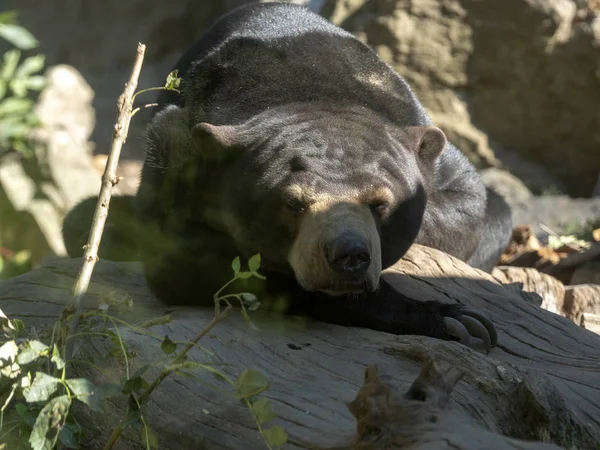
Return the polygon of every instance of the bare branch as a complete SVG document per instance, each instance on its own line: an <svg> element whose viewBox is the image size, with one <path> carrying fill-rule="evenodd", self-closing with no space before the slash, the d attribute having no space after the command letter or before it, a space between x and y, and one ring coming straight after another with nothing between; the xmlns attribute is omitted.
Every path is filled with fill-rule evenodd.
<svg viewBox="0 0 600 450"><path fill-rule="evenodd" d="M137 49L137 55L130 78L118 100L117 107L118 114L113 133L113 138L108 159L102 179L102 183L88 241L86 246L81 269L75 282L71 296L62 313L62 319L72 316L68 323L68 336L76 333L79 323L81 312L81 301L87 291L95 264L98 259L97 253L106 221L113 187L119 182L116 173L122 147L126 139L132 115L133 99L137 86L146 48L144 44L139 43ZM73 351L74 339L66 339L64 358L69 361Z"/></svg>

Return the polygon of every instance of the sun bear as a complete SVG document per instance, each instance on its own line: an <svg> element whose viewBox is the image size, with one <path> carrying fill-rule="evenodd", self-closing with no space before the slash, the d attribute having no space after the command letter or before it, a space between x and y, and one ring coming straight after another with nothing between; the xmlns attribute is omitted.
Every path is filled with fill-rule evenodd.
<svg viewBox="0 0 600 450"><path fill-rule="evenodd" d="M136 234L149 286L159 299L170 304L212 305L214 293L231 277L230 262L237 256L261 255L266 282L254 279L247 289L265 298L286 297L289 313L306 315L315 319L348 326L366 327L398 334L417 334L464 341L468 333L484 340L488 348L497 342L492 323L479 313L454 305L415 301L400 294L380 278L381 271L399 260L414 242L436 248L484 270L491 270L508 240L511 228L510 211L500 197L485 189L474 167L436 128L405 81L364 43L304 7L291 4L266 3L243 6L222 17L175 66L182 78L181 94L167 91L159 95L159 108L148 127L147 147L140 185L133 207L139 228Z"/></svg>

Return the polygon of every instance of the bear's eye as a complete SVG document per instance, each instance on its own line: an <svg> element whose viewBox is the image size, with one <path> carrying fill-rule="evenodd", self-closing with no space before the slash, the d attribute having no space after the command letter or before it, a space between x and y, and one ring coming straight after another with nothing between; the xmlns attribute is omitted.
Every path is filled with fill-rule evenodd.
<svg viewBox="0 0 600 450"><path fill-rule="evenodd" d="M380 202L374 202L370 204L370 208L376 213L380 215L385 215L389 210L390 206L388 202L382 201L378 201Z"/></svg>
<svg viewBox="0 0 600 450"><path fill-rule="evenodd" d="M298 199L294 198L289 198L291 199L286 199L284 202L285 207L289 210L298 213L304 212L305 211L307 207L306 203Z"/></svg>

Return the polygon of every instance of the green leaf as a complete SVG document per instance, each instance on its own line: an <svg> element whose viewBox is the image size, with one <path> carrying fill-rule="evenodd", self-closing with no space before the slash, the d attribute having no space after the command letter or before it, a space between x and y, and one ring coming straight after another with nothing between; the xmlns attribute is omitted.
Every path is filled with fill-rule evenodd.
<svg viewBox="0 0 600 450"><path fill-rule="evenodd" d="M15 24L17 20L18 15L16 11L12 10L14 11L8 11L0 13L0 24Z"/></svg>
<svg viewBox="0 0 600 450"><path fill-rule="evenodd" d="M234 272L234 275L238 275L238 274L240 271L241 265L239 255L237 258L236 256L232 262L231 266Z"/></svg>
<svg viewBox="0 0 600 450"><path fill-rule="evenodd" d="M239 276L240 279L248 279L252 277L252 273L250 272L239 272L238 276Z"/></svg>
<svg viewBox="0 0 600 450"><path fill-rule="evenodd" d="M102 393L98 394L101 395L103 399L106 399L112 397L121 393L121 386L117 384L113 383L109 383L99 386L97 386L97 389Z"/></svg>
<svg viewBox="0 0 600 450"><path fill-rule="evenodd" d="M253 369L249 369L242 372L237 379L235 384L239 397L243 399L259 394L268 388L268 380L263 374Z"/></svg>
<svg viewBox="0 0 600 450"><path fill-rule="evenodd" d="M43 75L39 75L37 76L33 76L28 78L24 80L24 83L27 89L37 91L41 90L45 87L46 83L46 79Z"/></svg>
<svg viewBox="0 0 600 450"><path fill-rule="evenodd" d="M3 141L5 139L14 139L24 135L28 131L32 128L28 123L24 122L22 117L8 118L0 117L0 141Z"/></svg>
<svg viewBox="0 0 600 450"><path fill-rule="evenodd" d="M19 348L14 340L11 340L4 343L0 348L0 374L8 378L15 378L19 375L20 371L19 365L15 363L19 353Z"/></svg>
<svg viewBox="0 0 600 450"><path fill-rule="evenodd" d="M11 337L17 338L23 335L25 330L23 321L19 319L12 319L9 326L11 327L13 331L13 336Z"/></svg>
<svg viewBox="0 0 600 450"><path fill-rule="evenodd" d="M174 342L170 340L170 339L167 334L164 338L163 342L161 344L161 350L167 355L169 355L175 353L177 346Z"/></svg>
<svg viewBox="0 0 600 450"><path fill-rule="evenodd" d="M5 53L3 59L4 59L2 67L0 73L0 78L5 80L9 80L13 77L19 61L21 54L20 50L10 50Z"/></svg>
<svg viewBox="0 0 600 450"><path fill-rule="evenodd" d="M143 365L145 366L140 366L134 373L132 378L139 377L141 377L145 372L146 374L147 370L151 367L148 365Z"/></svg>
<svg viewBox="0 0 600 450"><path fill-rule="evenodd" d="M132 426L134 428L141 425L141 410L138 408L133 409L129 408L126 416L122 426L124 430Z"/></svg>
<svg viewBox="0 0 600 450"><path fill-rule="evenodd" d="M36 47L40 44L31 33L24 28L18 25L7 23L2 23L0 26L0 37L6 40L16 47L25 50L31 49Z"/></svg>
<svg viewBox="0 0 600 450"><path fill-rule="evenodd" d="M280 447L285 444L288 440L288 434L283 428L279 426L274 427L266 429L263 429L262 435L265 439L271 446L276 447Z"/></svg>
<svg viewBox="0 0 600 450"><path fill-rule="evenodd" d="M223 374L215 372L214 375L216 380L220 382L224 382L227 381L227 380Z"/></svg>
<svg viewBox="0 0 600 450"><path fill-rule="evenodd" d="M40 55L31 56L26 58L19 66L16 71L15 76L21 78L26 78L35 73L39 72L43 69L45 60L45 56L40 54Z"/></svg>
<svg viewBox="0 0 600 450"><path fill-rule="evenodd" d="M159 448L158 441L154 434L153 434L151 430L145 422L141 429L141 442L146 450L153 450Z"/></svg>
<svg viewBox="0 0 600 450"><path fill-rule="evenodd" d="M17 363L21 365L27 364L34 361L41 356L46 356L48 351L49 347L42 343L36 340L32 340L25 343L22 350L17 357Z"/></svg>
<svg viewBox="0 0 600 450"><path fill-rule="evenodd" d="M17 413L20 417L24 417L25 414L28 409L26 405L22 403L19 403L15 405L15 409Z"/></svg>
<svg viewBox="0 0 600 450"><path fill-rule="evenodd" d="M168 74L165 85L164 87L168 90L174 90L180 87L181 78L178 77L178 70L174 70Z"/></svg>
<svg viewBox="0 0 600 450"><path fill-rule="evenodd" d="M37 371L35 377L31 385L23 390L23 395L26 401L30 403L44 401L51 397L56 391L60 380L43 372Z"/></svg>
<svg viewBox="0 0 600 450"><path fill-rule="evenodd" d="M265 398L260 398L252 403L251 407L255 415L258 422L262 424L272 420L276 418L276 415L271 408L270 402Z"/></svg>
<svg viewBox="0 0 600 450"><path fill-rule="evenodd" d="M30 112L33 105L33 101L29 99L25 98L21 98L9 97L0 102L0 117L4 116L22 114Z"/></svg>
<svg viewBox="0 0 600 450"><path fill-rule="evenodd" d="M122 392L125 394L130 394L140 389L144 388L148 386L148 382L141 377L138 376L133 378L129 379L124 383Z"/></svg>
<svg viewBox="0 0 600 450"><path fill-rule="evenodd" d="M7 90L7 83L5 80L1 80L0 78L0 100L1 100L5 97ZM0 273L1 271L1 266L0 268Z"/></svg>
<svg viewBox="0 0 600 450"><path fill-rule="evenodd" d="M55 343L52 351L52 355L51 360L55 365L58 370L62 370L65 366L65 362L64 361L61 357L57 347Z"/></svg>
<svg viewBox="0 0 600 450"><path fill-rule="evenodd" d="M67 394L51 399L41 410L37 418L30 436L29 442L33 450L51 450L54 446L58 438L57 430L61 428L66 419L71 402Z"/></svg>
<svg viewBox="0 0 600 450"><path fill-rule="evenodd" d="M18 78L13 78L13 79L9 81L9 86L15 97L21 99L27 95L27 88L25 80Z"/></svg>
<svg viewBox="0 0 600 450"><path fill-rule="evenodd" d="M261 259L260 253L257 253L250 258L248 262L248 266L250 271L252 272L256 272L259 268L260 267Z"/></svg>
<svg viewBox="0 0 600 450"><path fill-rule="evenodd" d="M81 429L77 424L67 422L60 431L58 438L61 444L70 449L79 449L79 441Z"/></svg>
<svg viewBox="0 0 600 450"><path fill-rule="evenodd" d="M99 412L104 412L104 402L103 391L88 380L84 378L78 378L76 379L67 379L66 382L69 388L77 398L79 400L87 405L92 411Z"/></svg>
<svg viewBox="0 0 600 450"><path fill-rule="evenodd" d="M27 427L32 428L42 407L33 407L30 405L20 403L18 404L19 408L17 409L18 415L22 418L23 422Z"/></svg>

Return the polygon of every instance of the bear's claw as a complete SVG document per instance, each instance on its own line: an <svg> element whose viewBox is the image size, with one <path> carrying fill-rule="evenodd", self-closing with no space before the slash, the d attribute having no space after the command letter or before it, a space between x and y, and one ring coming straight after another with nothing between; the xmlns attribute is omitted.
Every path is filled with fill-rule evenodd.
<svg viewBox="0 0 600 450"><path fill-rule="evenodd" d="M474 347L471 338L474 337L481 339L485 345L486 353L488 353L492 347L497 345L497 334L493 323L486 317L476 311L468 309L461 309L458 315L454 317L444 317L444 323L449 334L453 337L457 338L459 342L472 348Z"/></svg>

